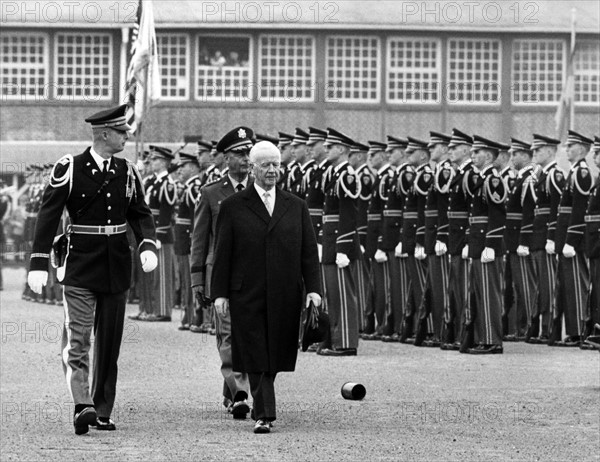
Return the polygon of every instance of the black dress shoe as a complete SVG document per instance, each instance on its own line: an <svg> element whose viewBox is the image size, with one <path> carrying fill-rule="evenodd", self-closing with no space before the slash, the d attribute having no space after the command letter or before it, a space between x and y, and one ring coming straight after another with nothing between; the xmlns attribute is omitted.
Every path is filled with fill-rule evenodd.
<svg viewBox="0 0 600 462"><path fill-rule="evenodd" d="M115 423L109 418L102 418L98 417L95 423L91 426L95 426L97 430L106 431L115 431L116 429Z"/></svg>
<svg viewBox="0 0 600 462"><path fill-rule="evenodd" d="M90 425L95 425L97 419L97 415L95 410L93 406L88 406L83 409L78 413L75 414L73 424L74 422L75 434L80 435L87 433Z"/></svg>
<svg viewBox="0 0 600 462"><path fill-rule="evenodd" d="M442 350L449 351L456 351L460 350L460 344L452 343L442 343L440 346L441 351Z"/></svg>
<svg viewBox="0 0 600 462"><path fill-rule="evenodd" d="M178 330L183 331L185 331L190 330L190 326L187 324L183 324L179 326L178 325Z"/></svg>
<svg viewBox="0 0 600 462"><path fill-rule="evenodd" d="M356 356L357 354L357 349L353 348L343 349L334 349L324 348L316 352L318 355L327 356Z"/></svg>
<svg viewBox="0 0 600 462"><path fill-rule="evenodd" d="M250 409L247 403L247 399L243 399L245 400L238 401L234 403L233 404L231 411L232 414L234 419L246 419L248 413Z"/></svg>
<svg viewBox="0 0 600 462"><path fill-rule="evenodd" d="M477 347L468 349L468 353L471 354L479 355L486 354L503 354L503 347L499 345L478 345Z"/></svg>
<svg viewBox="0 0 600 462"><path fill-rule="evenodd" d="M508 334L508 335L503 336L503 341L508 342L517 342L518 340L517 336L512 334Z"/></svg>
<svg viewBox="0 0 600 462"><path fill-rule="evenodd" d="M364 333L359 334L359 337L364 340L373 340L375 339L374 336L376 334L372 333L368 333L362 332Z"/></svg>
<svg viewBox="0 0 600 462"><path fill-rule="evenodd" d="M263 419L260 419L256 421L254 428L254 433L259 434L263 434L270 433L271 429L271 425L268 421Z"/></svg>

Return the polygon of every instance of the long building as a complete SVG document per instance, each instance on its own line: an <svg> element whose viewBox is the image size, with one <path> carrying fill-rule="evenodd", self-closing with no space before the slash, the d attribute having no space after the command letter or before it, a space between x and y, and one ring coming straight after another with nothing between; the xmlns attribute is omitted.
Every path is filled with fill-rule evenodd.
<svg viewBox="0 0 600 462"><path fill-rule="evenodd" d="M555 115L568 74L571 46L575 47L573 66L574 79L575 127L588 135L599 133L600 105L600 15L597 1L575 1L453 2L429 1L343 1L329 2L177 1L153 2L161 73L161 101L151 109L142 129L142 141L178 145L185 135L194 134L213 140L235 124L245 124L268 134L309 126L333 126L361 140L384 139L385 134L425 136L432 129L447 131L456 127L506 141L510 135L528 139L532 131L556 135ZM83 119L91 113L125 100L126 73L130 50L129 38L136 19L138 1L76 2L1 1L2 105L0 112L0 148L4 177L17 175L27 162L49 162L66 153L79 153L91 137ZM576 22L576 36L572 35L572 15Z"/></svg>

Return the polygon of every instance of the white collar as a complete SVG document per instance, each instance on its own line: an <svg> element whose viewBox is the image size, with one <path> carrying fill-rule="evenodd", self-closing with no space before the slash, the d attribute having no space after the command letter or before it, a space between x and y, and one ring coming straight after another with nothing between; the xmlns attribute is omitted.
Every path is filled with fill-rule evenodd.
<svg viewBox="0 0 600 462"><path fill-rule="evenodd" d="M390 168L390 164L388 163L385 164L385 165L380 168L377 172L378 175L382 175L385 172Z"/></svg>
<svg viewBox="0 0 600 462"><path fill-rule="evenodd" d="M101 156L95 151L93 147L90 148L90 153L92 157L101 171L103 170L104 161L107 160L109 161L109 166L108 164L109 168L111 163L111 158L106 159Z"/></svg>
<svg viewBox="0 0 600 462"><path fill-rule="evenodd" d="M542 171L545 173L547 173L553 166L557 164L558 163L554 160L550 162L544 167L543 167Z"/></svg>
<svg viewBox="0 0 600 462"><path fill-rule="evenodd" d="M168 170L164 170L164 171L157 174L156 175L156 180L161 180L168 175Z"/></svg>
<svg viewBox="0 0 600 462"><path fill-rule="evenodd" d="M276 188L272 188L271 190L267 191L263 188L259 186L256 182L253 182L254 186L261 200L264 200L264 196L267 192L268 193L271 200L272 200L271 205L272 210L274 210L274 206L276 197Z"/></svg>
<svg viewBox="0 0 600 462"><path fill-rule="evenodd" d="M237 185L240 184L241 184L244 186L244 190L246 188L248 180L248 176L242 181L240 182L236 180L234 180L229 174L227 175L234 189L237 189Z"/></svg>
<svg viewBox="0 0 600 462"><path fill-rule="evenodd" d="M189 185L195 181L195 180L199 178L199 175L194 175L185 182L185 185Z"/></svg>

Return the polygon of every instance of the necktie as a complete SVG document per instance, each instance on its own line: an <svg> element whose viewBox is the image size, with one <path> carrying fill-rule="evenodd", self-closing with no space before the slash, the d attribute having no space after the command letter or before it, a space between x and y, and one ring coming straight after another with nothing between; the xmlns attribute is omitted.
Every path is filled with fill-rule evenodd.
<svg viewBox="0 0 600 462"><path fill-rule="evenodd" d="M264 198L264 203L269 214L270 215L272 215L272 208L270 200L270 194L269 192L265 192L263 196Z"/></svg>
<svg viewBox="0 0 600 462"><path fill-rule="evenodd" d="M105 174L106 174L108 170L108 166L109 162L108 160L104 160L103 163L103 168L102 173Z"/></svg>
<svg viewBox="0 0 600 462"><path fill-rule="evenodd" d="M244 188L243 184L239 183L236 187L237 192L239 192L243 190Z"/></svg>

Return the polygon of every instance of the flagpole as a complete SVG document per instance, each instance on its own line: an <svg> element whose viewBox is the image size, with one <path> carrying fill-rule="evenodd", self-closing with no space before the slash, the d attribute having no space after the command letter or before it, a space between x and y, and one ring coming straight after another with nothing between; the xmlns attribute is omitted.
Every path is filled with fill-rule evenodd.
<svg viewBox="0 0 600 462"><path fill-rule="evenodd" d="M570 61L572 81L571 83L574 87L574 56L576 43L576 15L577 11L576 8L572 8L571 11L571 57L573 57ZM575 123L575 93L573 88L571 104L570 105L569 124L569 128L574 131Z"/></svg>

